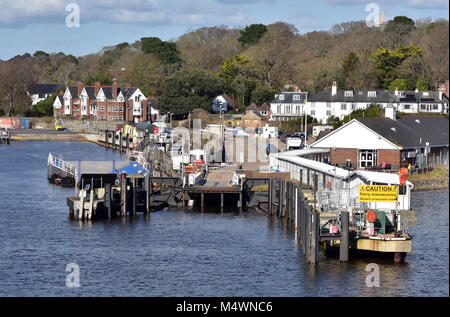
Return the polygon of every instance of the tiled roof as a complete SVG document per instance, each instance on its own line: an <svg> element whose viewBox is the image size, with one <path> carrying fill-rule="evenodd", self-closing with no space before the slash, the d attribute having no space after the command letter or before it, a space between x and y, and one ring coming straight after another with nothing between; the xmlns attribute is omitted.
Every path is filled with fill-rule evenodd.
<svg viewBox="0 0 450 317"><path fill-rule="evenodd" d="M424 146L428 141L430 146L445 145L449 145L449 121L444 117L440 115L430 115L428 116L409 116L399 117L395 120L388 118L373 117L359 118L355 118L360 122L375 132L397 145L404 147L411 147Z"/></svg>
<svg viewBox="0 0 450 317"><path fill-rule="evenodd" d="M283 92L281 93L275 97L276 98L270 102L272 103L305 103L308 98L307 99L308 93L306 92ZM284 100L280 100L280 96L284 96ZM294 99L294 95L295 97L297 99Z"/></svg>
<svg viewBox="0 0 450 317"><path fill-rule="evenodd" d="M31 84L27 86L27 90L30 95L37 94L52 94L57 92L59 87L64 86L61 84Z"/></svg>

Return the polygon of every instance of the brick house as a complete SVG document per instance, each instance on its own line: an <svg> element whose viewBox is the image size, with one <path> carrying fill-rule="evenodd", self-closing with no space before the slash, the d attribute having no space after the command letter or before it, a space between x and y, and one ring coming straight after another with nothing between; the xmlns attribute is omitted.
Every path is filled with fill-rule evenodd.
<svg viewBox="0 0 450 317"><path fill-rule="evenodd" d="M242 122L241 124L242 128L251 128L255 130L258 128L264 127L267 123L267 119L258 112L256 111L250 111L245 115L244 115L241 121Z"/></svg>
<svg viewBox="0 0 450 317"><path fill-rule="evenodd" d="M330 149L329 162L334 165L341 166L350 166L354 168L369 168L380 167L384 162L396 171L404 162L413 166L423 166L429 156L434 155L448 161L449 137L449 124L447 119L440 115L412 116L396 117L394 109L389 117L376 117L356 118L336 130L329 133L310 145L312 149Z"/></svg>
<svg viewBox="0 0 450 317"><path fill-rule="evenodd" d="M258 108L258 112L268 120L270 119L271 113L270 109L270 105L266 102Z"/></svg>
<svg viewBox="0 0 450 317"><path fill-rule="evenodd" d="M129 86L119 87L116 81L110 86L103 86L97 81L94 86L86 86L80 81L76 87L67 87L65 92L60 92L53 105L54 109L54 116L56 118L69 116L80 119L88 119L131 122L137 123L151 119L151 113L156 115L160 114L155 109L151 110L151 105L147 104L147 98L138 88Z"/></svg>

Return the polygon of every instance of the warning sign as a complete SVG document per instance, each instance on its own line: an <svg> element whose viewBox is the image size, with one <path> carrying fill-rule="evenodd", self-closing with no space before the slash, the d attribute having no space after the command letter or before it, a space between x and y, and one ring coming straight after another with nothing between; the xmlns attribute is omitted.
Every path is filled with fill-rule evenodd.
<svg viewBox="0 0 450 317"><path fill-rule="evenodd" d="M397 187L389 185L359 185L359 202L397 202L398 198Z"/></svg>

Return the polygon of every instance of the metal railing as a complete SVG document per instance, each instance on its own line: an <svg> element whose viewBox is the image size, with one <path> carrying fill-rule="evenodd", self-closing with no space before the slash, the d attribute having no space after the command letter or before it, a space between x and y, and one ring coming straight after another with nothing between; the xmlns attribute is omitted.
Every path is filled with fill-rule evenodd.
<svg viewBox="0 0 450 317"><path fill-rule="evenodd" d="M54 166L75 177L76 177L77 171L76 167L72 164L64 160L61 155L56 155L52 153L49 153L48 160L48 164Z"/></svg>

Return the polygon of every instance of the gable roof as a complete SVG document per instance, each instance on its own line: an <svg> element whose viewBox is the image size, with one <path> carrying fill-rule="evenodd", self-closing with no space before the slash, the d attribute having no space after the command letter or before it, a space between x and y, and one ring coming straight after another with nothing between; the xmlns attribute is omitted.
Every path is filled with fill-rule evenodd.
<svg viewBox="0 0 450 317"><path fill-rule="evenodd" d="M258 110L257 106L253 103L251 105L246 108L246 110L251 111L258 111Z"/></svg>
<svg viewBox="0 0 450 317"><path fill-rule="evenodd" d="M52 94L57 92L59 87L64 86L61 84L31 84L27 86L27 91L30 95L39 94Z"/></svg>
<svg viewBox="0 0 450 317"><path fill-rule="evenodd" d="M234 109L235 107L234 101L225 93L224 92L221 96L224 98L227 103L227 106Z"/></svg>
<svg viewBox="0 0 450 317"><path fill-rule="evenodd" d="M70 93L72 97L72 98L76 99L74 98L79 98L78 91L78 87L68 87Z"/></svg>
<svg viewBox="0 0 450 317"><path fill-rule="evenodd" d="M444 117L440 115L435 116L429 115L431 116L411 116L399 117L395 120L387 118L373 117L367 118L357 118L355 119L373 131L394 143L405 148L423 146L428 142L430 146L447 145L449 144L449 121Z"/></svg>
<svg viewBox="0 0 450 317"><path fill-rule="evenodd" d="M265 103L259 107L259 111L270 111L270 106L267 102Z"/></svg>
<svg viewBox="0 0 450 317"><path fill-rule="evenodd" d="M243 116L243 120L245 118L251 117L255 117L255 115L258 119L262 120L266 120L266 117L262 115L258 112L256 111L252 111L252 110L247 113L247 114Z"/></svg>

